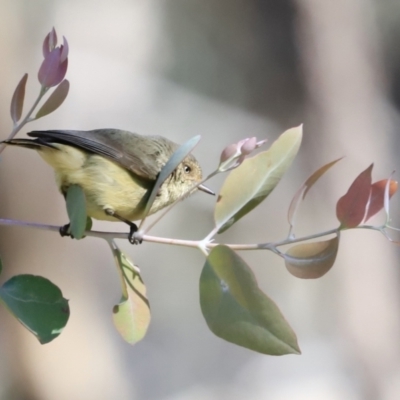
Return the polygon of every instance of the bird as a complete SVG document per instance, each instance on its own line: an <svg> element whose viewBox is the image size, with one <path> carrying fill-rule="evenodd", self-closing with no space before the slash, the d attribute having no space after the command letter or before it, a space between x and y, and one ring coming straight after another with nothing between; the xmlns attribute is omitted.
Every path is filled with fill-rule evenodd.
<svg viewBox="0 0 400 400"><path fill-rule="evenodd" d="M145 207L153 186L160 172L179 145L163 136L147 136L118 129L97 129L88 131L72 130L60 130L32 131L26 134L33 139L23 138L2 141L7 145L18 146L35 150L54 169L57 186L65 198L70 185L77 185L82 188L86 199L86 212L88 216L98 220L121 221L130 226L129 241L135 243L134 234L139 228L132 222L143 218ZM187 196L198 189L206 193L214 195L212 190L201 184L194 188L202 179L202 170L195 157L190 153L166 179L159 189L149 212L152 214L173 203L183 196ZM68 224L59 230L62 235L68 234L69 228Z"/></svg>

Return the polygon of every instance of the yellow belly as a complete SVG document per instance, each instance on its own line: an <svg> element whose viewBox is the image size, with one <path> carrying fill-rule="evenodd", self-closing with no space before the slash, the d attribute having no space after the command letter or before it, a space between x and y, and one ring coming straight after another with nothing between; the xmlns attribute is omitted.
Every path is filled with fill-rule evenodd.
<svg viewBox="0 0 400 400"><path fill-rule="evenodd" d="M83 190L86 197L88 216L101 220L107 220L116 221L113 217L107 215L104 210L109 208L122 217L129 220L137 220L142 217L146 198L153 184L139 178L119 165L100 156L88 153L70 146L56 144L58 150L54 149L44 148L39 151L44 160L54 168L58 187L62 191L72 184L78 184ZM151 214L162 207L156 202L152 208Z"/></svg>

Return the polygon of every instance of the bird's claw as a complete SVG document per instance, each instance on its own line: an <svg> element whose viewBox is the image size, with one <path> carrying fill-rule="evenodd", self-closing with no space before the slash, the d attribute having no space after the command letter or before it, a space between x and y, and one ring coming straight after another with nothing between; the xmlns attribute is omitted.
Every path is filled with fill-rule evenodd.
<svg viewBox="0 0 400 400"><path fill-rule="evenodd" d="M132 225L130 225L130 231L128 237L129 242L134 245L141 244L143 240L142 236L139 234L138 229L136 225L132 223Z"/></svg>
<svg viewBox="0 0 400 400"><path fill-rule="evenodd" d="M72 239L74 238L72 234L70 232L70 223L67 224L60 227L59 232L62 238L68 236L72 238Z"/></svg>

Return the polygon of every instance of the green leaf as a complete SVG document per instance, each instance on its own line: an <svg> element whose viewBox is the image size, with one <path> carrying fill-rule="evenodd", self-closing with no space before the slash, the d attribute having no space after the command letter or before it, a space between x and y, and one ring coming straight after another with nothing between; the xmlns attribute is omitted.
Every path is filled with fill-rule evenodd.
<svg viewBox="0 0 400 400"><path fill-rule="evenodd" d="M62 295L61 290L51 282L44 277L25 274L14 276L3 285L0 289L0 300L13 315L29 330L35 335L41 344L48 343L57 337L65 327L69 317L70 312L68 302Z"/></svg>
<svg viewBox="0 0 400 400"><path fill-rule="evenodd" d="M63 80L56 88L39 110L36 115L34 119L38 119L51 113L61 106L68 94L70 85L68 80Z"/></svg>
<svg viewBox="0 0 400 400"><path fill-rule="evenodd" d="M25 97L25 90L28 77L28 74L24 74L24 75L18 84L15 90L12 98L11 105L10 109L11 117L15 125L18 121L19 121L22 115L24 99Z"/></svg>
<svg viewBox="0 0 400 400"><path fill-rule="evenodd" d="M126 342L134 344L141 340L145 335L149 326L151 317L149 303L146 294L146 288L141 277L139 268L133 264L131 260L114 245L114 254L121 279L122 291L122 300L113 309L113 319L115 327Z"/></svg>
<svg viewBox="0 0 400 400"><path fill-rule="evenodd" d="M186 142L177 149L172 155L160 172L154 185L152 191L146 204L144 216L147 216L155 199L160 187L164 182L177 167L193 149L201 139L201 135L197 135Z"/></svg>
<svg viewBox="0 0 400 400"><path fill-rule="evenodd" d="M86 204L85 194L80 186L76 185L71 185L68 189L66 197L66 201L67 211L69 217L70 223L70 233L75 239L79 239L83 238L87 223Z"/></svg>
<svg viewBox="0 0 400 400"><path fill-rule="evenodd" d="M259 289L257 282L253 273L244 261L228 247L223 245L218 245L210 253L203 268L200 279L200 303L203 315L211 331L216 335L225 340L261 353L272 355L299 354L300 352L295 334L274 302Z"/></svg>
<svg viewBox="0 0 400 400"><path fill-rule="evenodd" d="M329 240L309 243L303 243L292 247L283 255L286 267L291 274L299 278L306 279L316 279L321 277L327 273L330 270L334 263L337 255L339 242L339 237L337 236L334 238Z"/></svg>
<svg viewBox="0 0 400 400"><path fill-rule="evenodd" d="M220 234L258 205L269 195L279 182L282 177L291 164L297 153L302 140L302 126L285 131L268 150L246 160L237 168L232 171L225 181L220 193L216 204L214 216L216 225L219 229Z"/></svg>

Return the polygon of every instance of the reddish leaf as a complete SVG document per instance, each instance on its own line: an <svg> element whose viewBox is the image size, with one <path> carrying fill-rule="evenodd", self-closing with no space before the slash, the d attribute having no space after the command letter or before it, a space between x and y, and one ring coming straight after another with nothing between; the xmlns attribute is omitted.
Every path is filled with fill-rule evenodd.
<svg viewBox="0 0 400 400"><path fill-rule="evenodd" d="M380 211L384 206L384 201L385 191L388 179L384 179L377 182L371 185L371 195L370 199L369 206L365 220L366 221ZM389 198L391 198L396 192L398 188L398 182L390 180L389 187Z"/></svg>
<svg viewBox="0 0 400 400"><path fill-rule="evenodd" d="M25 90L26 84L28 78L28 74L24 74L24 75L18 84L15 90L12 98L10 110L11 114L11 117L14 123L17 123L18 121L21 117L22 113L25 94Z"/></svg>
<svg viewBox="0 0 400 400"><path fill-rule="evenodd" d="M371 192L371 175L373 164L371 164L368 168L361 173L353 182L345 195L338 200L336 207L336 214L338 219L341 223L341 228L353 228L359 225L363 221L366 211L366 209Z"/></svg>
<svg viewBox="0 0 400 400"><path fill-rule="evenodd" d="M37 113L35 118L37 119L49 114L57 109L64 101L68 94L69 88L69 80L64 80L54 91L40 109Z"/></svg>

